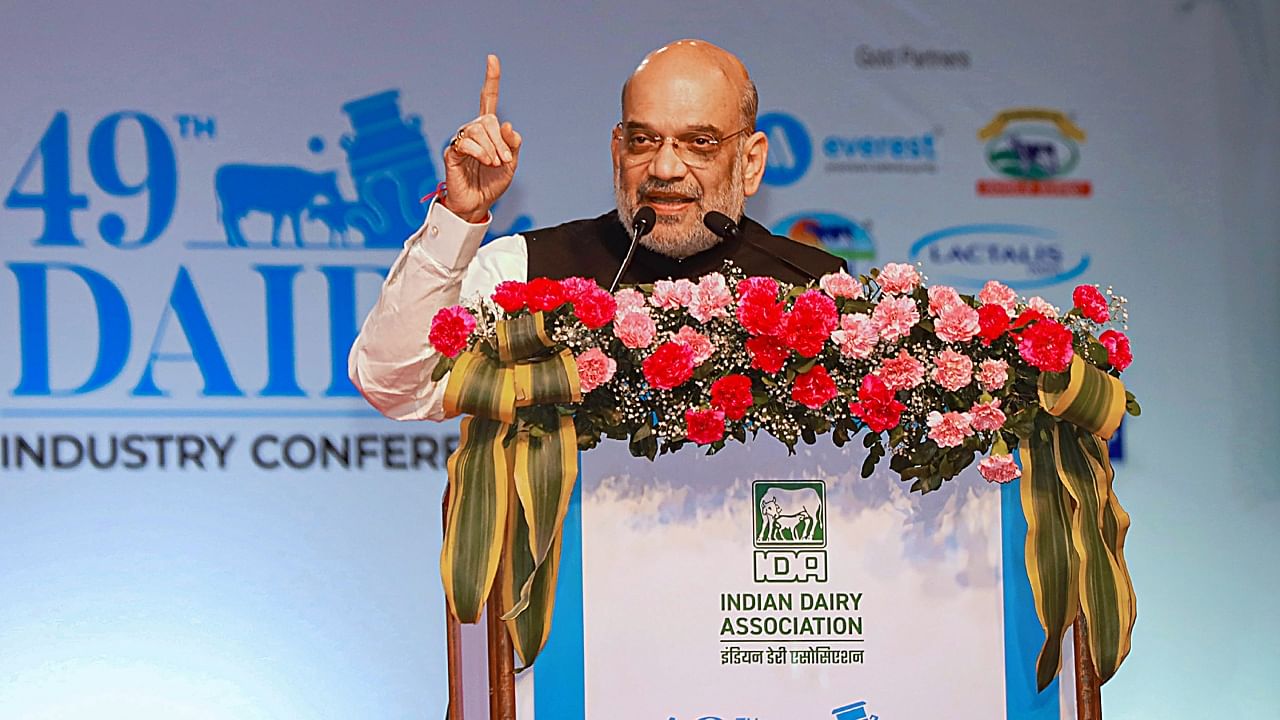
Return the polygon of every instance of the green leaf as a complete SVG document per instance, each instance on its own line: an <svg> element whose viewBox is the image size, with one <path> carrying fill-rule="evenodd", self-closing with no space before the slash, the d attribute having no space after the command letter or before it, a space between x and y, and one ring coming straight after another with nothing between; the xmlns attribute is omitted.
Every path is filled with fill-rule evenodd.
<svg viewBox="0 0 1280 720"><path fill-rule="evenodd" d="M432 371L431 380L436 383L440 382L451 369L456 361L452 358L441 356Z"/></svg>
<svg viewBox="0 0 1280 720"><path fill-rule="evenodd" d="M868 455L863 462L861 469L861 477L865 479L870 477L873 474L878 461L878 457L874 455Z"/></svg>
<svg viewBox="0 0 1280 720"><path fill-rule="evenodd" d="M1132 392L1126 391L1126 412L1130 415L1136 417L1141 415L1141 408L1136 398Z"/></svg>

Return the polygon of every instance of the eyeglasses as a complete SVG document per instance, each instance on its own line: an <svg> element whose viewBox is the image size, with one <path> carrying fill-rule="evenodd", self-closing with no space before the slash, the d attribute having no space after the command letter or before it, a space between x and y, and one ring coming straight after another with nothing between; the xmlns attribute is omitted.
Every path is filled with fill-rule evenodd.
<svg viewBox="0 0 1280 720"><path fill-rule="evenodd" d="M707 167L714 161L725 142L748 131L750 127L746 127L722 137L718 137L712 133L699 131L685 133L674 137L663 136L650 131L632 128L627 130L620 121L614 128L615 137L622 142L623 154L627 165L636 165L651 162L668 140L672 142L673 150L682 163L691 168L699 169Z"/></svg>

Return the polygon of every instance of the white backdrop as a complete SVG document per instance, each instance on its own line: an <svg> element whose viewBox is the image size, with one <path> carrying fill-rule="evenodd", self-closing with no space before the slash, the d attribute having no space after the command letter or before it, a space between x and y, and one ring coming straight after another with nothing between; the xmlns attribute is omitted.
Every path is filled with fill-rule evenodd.
<svg viewBox="0 0 1280 720"><path fill-rule="evenodd" d="M1277 9L1267 2L911 2L689 5L336 3L198 4L127 1L6 5L0 12L0 195L0 610L0 716L223 717L437 717L442 693L437 565L439 460L454 432L450 426L398 426L371 415L341 377L346 347L417 208L411 201L435 183L441 141L474 113L485 52L499 52L504 64L501 113L527 138L516 185L495 213L497 232L596 214L611 204L607 135L617 118L619 85L644 52L679 36L702 36L739 54L754 74L775 153L768 184L747 209L778 231L822 238L861 264L920 259L933 277L1008 279L1063 304L1077 281L1110 284L1130 298L1136 361L1127 378L1146 414L1127 426L1117 488L1135 518L1128 552L1141 607L1132 656L1104 693L1107 718L1170 717L1198 706L1228 717L1274 717L1277 621L1267 602L1280 585L1268 548L1277 540L1276 385L1268 361L1280 348L1277 241ZM998 157L1018 140L1036 160L1027 166L1076 196L988 194L981 188L1028 191ZM1059 122L1015 123L979 138L1003 110L1032 107ZM75 455L92 439L99 451L138 435L108 470ZM312 217L305 206L326 199L337 214ZM273 215L282 219L278 247L271 243Z"/></svg>

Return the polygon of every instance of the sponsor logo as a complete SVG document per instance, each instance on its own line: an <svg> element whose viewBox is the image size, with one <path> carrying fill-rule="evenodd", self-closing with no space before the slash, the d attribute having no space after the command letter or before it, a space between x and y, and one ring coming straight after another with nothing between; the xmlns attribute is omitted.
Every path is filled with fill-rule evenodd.
<svg viewBox="0 0 1280 720"><path fill-rule="evenodd" d="M920 48L904 45L896 47L877 47L861 43L855 50L855 60L857 67L869 70L888 70L901 69L924 70L969 70L973 65L970 52L965 50L946 50L926 48Z"/></svg>
<svg viewBox="0 0 1280 720"><path fill-rule="evenodd" d="M795 241L819 247L844 259L850 274L868 271L876 258L875 244L870 232L870 221L858 222L837 213L826 211L807 211L789 215L776 222L771 229L773 233L785 236Z"/></svg>
<svg viewBox="0 0 1280 720"><path fill-rule="evenodd" d="M805 175L812 161L813 149L809 133L803 124L794 116L781 112L772 112L759 117L757 121L757 130L765 134L769 142L769 149L763 181L766 185L785 186L793 184Z"/></svg>
<svg viewBox="0 0 1280 720"><path fill-rule="evenodd" d="M831 715L837 720L878 720L879 715L869 714L866 708L867 701L858 701L853 703L836 708L831 711Z"/></svg>
<svg viewBox="0 0 1280 720"><path fill-rule="evenodd" d="M1001 177L978 179L976 187L978 195L992 197L1034 196L1045 197L1089 197L1092 191L1091 181L1069 178L1080 162L1080 145L1085 141L1086 133L1060 111L1041 108L1017 108L999 112L992 121L978 131L978 140L983 141L987 165Z"/></svg>
<svg viewBox="0 0 1280 720"><path fill-rule="evenodd" d="M823 140L822 147L825 162L824 169L832 173L848 172L859 173L937 173L938 144L937 139L940 131L933 131L908 135L884 134L829 135Z"/></svg>
<svg viewBox="0 0 1280 720"><path fill-rule="evenodd" d="M1018 291L1036 290L1066 282L1084 273L1090 264L1090 255L1079 250L1053 230L1033 226L1009 224L975 224L945 228L929 234L914 242L909 252L910 261L923 263L932 280L964 289L980 289L987 279L996 279Z"/></svg>
<svg viewBox="0 0 1280 720"><path fill-rule="evenodd" d="M824 173L936 173L938 169L940 128L919 132L898 133L838 132L825 135L816 145L805 124L793 115L781 112L772 112L760 117L756 126L769 138L769 153L763 181L766 185L785 186L795 183L809 171L816 151L821 153Z"/></svg>
<svg viewBox="0 0 1280 720"><path fill-rule="evenodd" d="M819 481L756 481L753 485L754 546L755 550L754 576L756 581L769 583L826 582L827 575L826 528L825 482Z"/></svg>

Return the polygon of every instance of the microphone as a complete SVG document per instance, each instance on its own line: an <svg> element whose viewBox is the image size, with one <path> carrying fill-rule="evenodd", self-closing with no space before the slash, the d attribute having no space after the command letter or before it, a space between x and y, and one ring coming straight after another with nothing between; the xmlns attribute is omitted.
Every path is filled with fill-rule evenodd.
<svg viewBox="0 0 1280 720"><path fill-rule="evenodd" d="M780 262L804 276L814 280L820 280L820 276L754 241L748 238L743 234L739 225L729 217L717 211L710 211L704 217L704 225L721 239L726 241L739 239L759 252L771 258Z"/></svg>
<svg viewBox="0 0 1280 720"><path fill-rule="evenodd" d="M642 206L632 219L632 238L630 246L614 280L610 285L609 292L614 292L633 259L634 254L640 239L651 231L656 221L656 212L650 206Z"/></svg>

